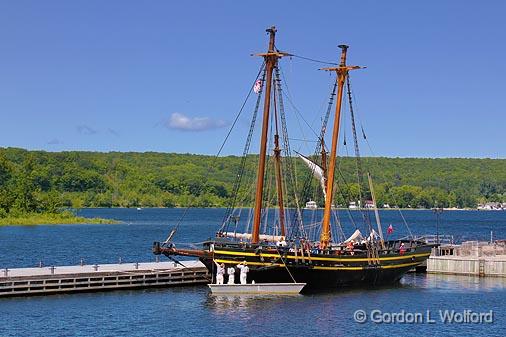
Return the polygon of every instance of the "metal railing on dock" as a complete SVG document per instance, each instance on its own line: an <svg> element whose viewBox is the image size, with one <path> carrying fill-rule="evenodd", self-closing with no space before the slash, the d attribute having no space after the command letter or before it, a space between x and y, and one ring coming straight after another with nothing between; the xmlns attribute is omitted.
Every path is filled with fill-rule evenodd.
<svg viewBox="0 0 506 337"><path fill-rule="evenodd" d="M130 263L114 264L69 266L5 269L0 270L0 297L40 295L45 294L91 291L104 291L109 290L173 286L209 283L210 275L204 265L198 261L183 261L184 267L171 262Z"/></svg>

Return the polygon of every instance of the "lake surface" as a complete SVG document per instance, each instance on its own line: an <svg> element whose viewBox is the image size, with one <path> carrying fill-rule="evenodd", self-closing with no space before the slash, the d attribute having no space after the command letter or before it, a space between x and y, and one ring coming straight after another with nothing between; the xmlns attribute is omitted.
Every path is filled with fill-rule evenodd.
<svg viewBox="0 0 506 337"><path fill-rule="evenodd" d="M506 336L506 279L414 274L409 274L402 279L401 283L390 287L363 290L347 289L338 292L288 297L212 297L205 286L101 293L58 295L43 297L0 299L0 315L3 323L0 329L0 336L202 336L304 336L308 335L329 336L396 336L427 335ZM63 225L0 227L0 268L35 266L41 261L46 265L78 264L82 258L87 263L116 263L121 258L123 262L154 261L151 251L152 242L165 239L172 226L176 224L184 209L87 209L79 211L81 215L117 219L124 222L116 225ZM506 212L448 211L441 215L439 233L454 235L457 240L489 240L491 230L496 238L506 238ZM225 209L191 209L182 223L175 238L179 242L199 242L214 235L225 213ZM432 211L404 211L403 213L413 234L436 234L436 217ZM493 312L493 323L441 323L440 311L444 313L485 313ZM392 223L394 230L393 237L404 237L408 232L397 210L382 211L383 228ZM351 234L355 229L346 212L342 212L341 220L345 234ZM357 310L363 310L367 316L367 322L363 324L355 322L354 315ZM413 323L398 322L403 317L408 320L416 314L423 322ZM384 322L397 314L397 323ZM371 314L384 323L371 322Z"/></svg>

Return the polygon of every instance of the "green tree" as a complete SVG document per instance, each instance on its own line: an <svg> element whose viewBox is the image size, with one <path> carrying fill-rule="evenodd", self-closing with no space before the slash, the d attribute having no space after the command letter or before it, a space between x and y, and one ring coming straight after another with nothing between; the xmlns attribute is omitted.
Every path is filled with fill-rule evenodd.
<svg viewBox="0 0 506 337"><path fill-rule="evenodd" d="M54 214L60 212L63 205L62 197L61 196L59 192L55 191L50 191L50 192L42 194L40 198L38 199L40 200L39 205L39 211L42 212L50 213Z"/></svg>
<svg viewBox="0 0 506 337"><path fill-rule="evenodd" d="M26 213L33 212L37 210L37 203L36 192L38 192L35 185L33 181L32 175L34 168L34 161L33 156L28 156L25 160L22 166L21 172L17 175L14 190L14 195L15 199L13 207L19 212Z"/></svg>

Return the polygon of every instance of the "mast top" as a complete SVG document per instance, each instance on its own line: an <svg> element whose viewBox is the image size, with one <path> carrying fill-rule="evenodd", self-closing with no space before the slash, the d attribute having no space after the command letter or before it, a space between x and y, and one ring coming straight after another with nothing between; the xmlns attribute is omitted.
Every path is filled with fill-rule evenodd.
<svg viewBox="0 0 506 337"><path fill-rule="evenodd" d="M284 56L291 56L291 54L285 52L277 51L275 47L275 37L277 30L275 26L271 26L271 27L266 29L266 32L269 33L270 37L268 51L265 53L252 54L255 56L267 57L271 56L275 57L280 58Z"/></svg>
<svg viewBox="0 0 506 337"><path fill-rule="evenodd" d="M271 26L270 28L266 29L266 32L268 32L270 36L269 49L267 50L271 53L274 52L275 44L275 37L276 31L277 31L275 26Z"/></svg>
<svg viewBox="0 0 506 337"><path fill-rule="evenodd" d="M340 67L345 67L346 65L346 56L347 50L349 47L348 45L342 44L337 46L341 49L341 54Z"/></svg>
<svg viewBox="0 0 506 337"><path fill-rule="evenodd" d="M273 34L274 34L278 31L277 30L275 26L271 26L271 27L266 29L266 32Z"/></svg>
<svg viewBox="0 0 506 337"><path fill-rule="evenodd" d="M335 67L320 68L319 70L332 71L336 71L337 73L341 73L348 72L349 70L362 69L367 67L357 66L347 66L346 63L346 58L347 50L350 46L343 44L337 46L341 49L341 57L339 66Z"/></svg>

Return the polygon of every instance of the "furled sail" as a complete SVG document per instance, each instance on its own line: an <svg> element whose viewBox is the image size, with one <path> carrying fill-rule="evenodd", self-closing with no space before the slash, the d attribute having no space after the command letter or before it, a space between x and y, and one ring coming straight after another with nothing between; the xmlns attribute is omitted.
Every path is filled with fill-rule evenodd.
<svg viewBox="0 0 506 337"><path fill-rule="evenodd" d="M220 234L224 237L227 237L239 239L251 240L253 234L249 233L240 233L228 232L224 232ZM266 235L260 234L259 237L260 241L267 241L271 242L284 241L285 237L284 236L272 235Z"/></svg>
<svg viewBox="0 0 506 337"><path fill-rule="evenodd" d="M312 172L315 178L319 180L324 196L325 200L326 198L326 187L324 173L322 168L318 165L306 157L302 155L299 153L297 153L299 156L310 169Z"/></svg>

